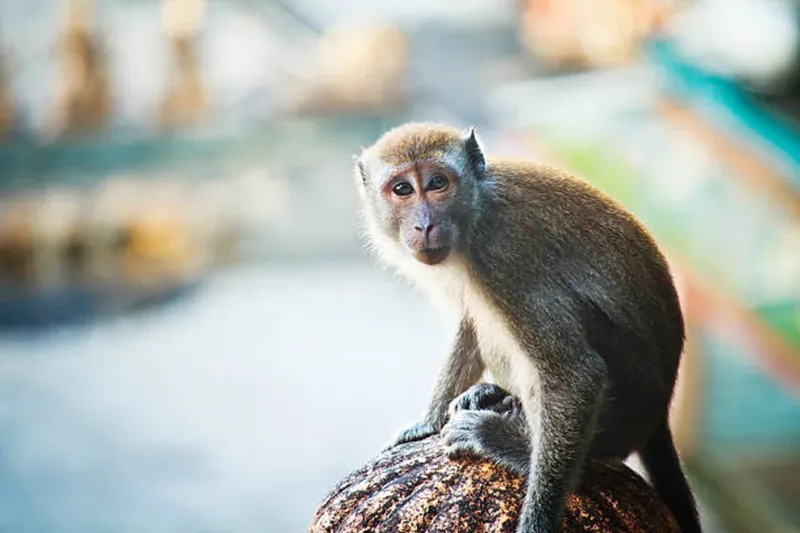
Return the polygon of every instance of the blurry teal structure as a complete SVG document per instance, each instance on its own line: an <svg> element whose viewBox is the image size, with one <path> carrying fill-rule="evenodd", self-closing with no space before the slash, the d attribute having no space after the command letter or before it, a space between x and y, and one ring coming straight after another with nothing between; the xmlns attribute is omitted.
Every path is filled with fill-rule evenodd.
<svg viewBox="0 0 800 533"><path fill-rule="evenodd" d="M741 353L741 349L720 339L705 335L703 340L705 360L703 391L707 403L704 409L700 428L703 445L711 453L718 453L722 456L751 455L762 453L783 455L797 452L800 448L800 402L795 391L791 391L777 383L751 362L752 355Z"/></svg>
<svg viewBox="0 0 800 533"><path fill-rule="evenodd" d="M665 68L669 75L666 79L665 90L691 106L702 115L707 115L711 121L723 119L727 126L737 128L742 135L758 138L767 143L778 158L800 169L800 118L781 116L763 105L733 82L703 71L684 61L676 55L670 43L666 41L655 41L648 47L649 55L655 63ZM787 172L784 177L800 192L800 172Z"/></svg>

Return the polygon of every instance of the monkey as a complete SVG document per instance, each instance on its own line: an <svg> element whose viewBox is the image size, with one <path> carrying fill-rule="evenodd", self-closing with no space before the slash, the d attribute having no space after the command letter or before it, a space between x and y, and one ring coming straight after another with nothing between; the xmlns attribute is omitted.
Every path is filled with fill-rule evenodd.
<svg viewBox="0 0 800 533"><path fill-rule="evenodd" d="M673 442L668 416L685 338L683 315L668 263L650 233L632 213L587 181L564 170L533 161L485 155L474 128L460 129L446 124L411 122L392 128L353 157L363 231L379 260L457 313L458 328L421 421L399 433L389 447L441 434L448 457L469 455L487 458L526 478L526 492L518 523L518 533L561 531L565 496L576 487L586 459L622 460L637 452L659 496L666 502L684 533L701 532L695 500ZM483 405L507 405L517 397L523 416L509 416L507 410L477 409ZM479 383L488 370L493 383Z"/></svg>

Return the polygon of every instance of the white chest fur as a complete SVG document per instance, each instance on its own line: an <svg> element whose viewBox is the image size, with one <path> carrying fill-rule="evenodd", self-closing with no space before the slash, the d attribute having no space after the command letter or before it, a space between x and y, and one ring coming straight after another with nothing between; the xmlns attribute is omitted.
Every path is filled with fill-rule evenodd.
<svg viewBox="0 0 800 533"><path fill-rule="evenodd" d="M523 395L538 385L537 373L533 362L511 333L504 318L496 308L486 297L470 276L467 268L454 257L435 267L424 265L412 259L396 263L400 272L429 293L435 301L457 316L468 316L472 321L478 340L480 354L492 376L493 381L516 395Z"/></svg>
<svg viewBox="0 0 800 533"><path fill-rule="evenodd" d="M474 284L468 282L464 288L463 297L463 304L466 315L470 317L477 336L480 353L495 382L515 394L519 394L521 383L517 383L512 369L526 363L526 358L517 341L511 334L505 321L501 315Z"/></svg>
<svg viewBox="0 0 800 533"><path fill-rule="evenodd" d="M492 374L493 381L522 400L528 421L532 429L532 448L538 451L540 444L543 402L539 374L533 358L523 350L520 344L510 331L506 321L498 310L471 280L467 279L464 287L462 300L465 312L471 319L476 332L481 357Z"/></svg>
<svg viewBox="0 0 800 533"><path fill-rule="evenodd" d="M400 273L429 293L439 303L459 317L466 315L471 319L476 332L480 354L496 383L521 399L529 421L534 430L532 434L532 447L537 450L540 436L543 406L539 373L533 358L523 350L520 344L511 332L503 316L474 281L465 265L453 257L434 267L421 264L412 258L394 242L385 239L376 239L376 247L381 251L385 261L395 266Z"/></svg>

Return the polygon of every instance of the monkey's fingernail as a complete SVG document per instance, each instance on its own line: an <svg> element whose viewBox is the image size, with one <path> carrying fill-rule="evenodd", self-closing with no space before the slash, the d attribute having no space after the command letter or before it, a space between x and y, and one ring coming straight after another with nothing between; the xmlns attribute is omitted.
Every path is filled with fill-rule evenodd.
<svg viewBox="0 0 800 533"><path fill-rule="evenodd" d="M460 450L456 449L449 449L445 451L445 455L450 459L459 459L463 457L462 453Z"/></svg>

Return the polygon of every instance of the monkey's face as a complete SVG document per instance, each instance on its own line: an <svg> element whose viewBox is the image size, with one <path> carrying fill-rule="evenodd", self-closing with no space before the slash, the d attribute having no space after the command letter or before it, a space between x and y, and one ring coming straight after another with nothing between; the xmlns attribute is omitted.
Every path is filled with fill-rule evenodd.
<svg viewBox="0 0 800 533"><path fill-rule="evenodd" d="M484 176L485 160L475 137L474 129L464 132L448 126L426 123L408 123L388 131L372 146L356 157L356 178L363 205L363 214L372 243L382 252L383 258L393 263L405 263L409 257L426 265L437 265L462 248L473 211L477 183Z"/></svg>
<svg viewBox="0 0 800 533"><path fill-rule="evenodd" d="M371 215L383 236L397 240L416 260L428 265L436 265L447 259L457 242L460 217L460 192L461 184L458 174L445 165L437 162L420 161L395 169L377 183L367 192L371 198L364 198L372 203Z"/></svg>

